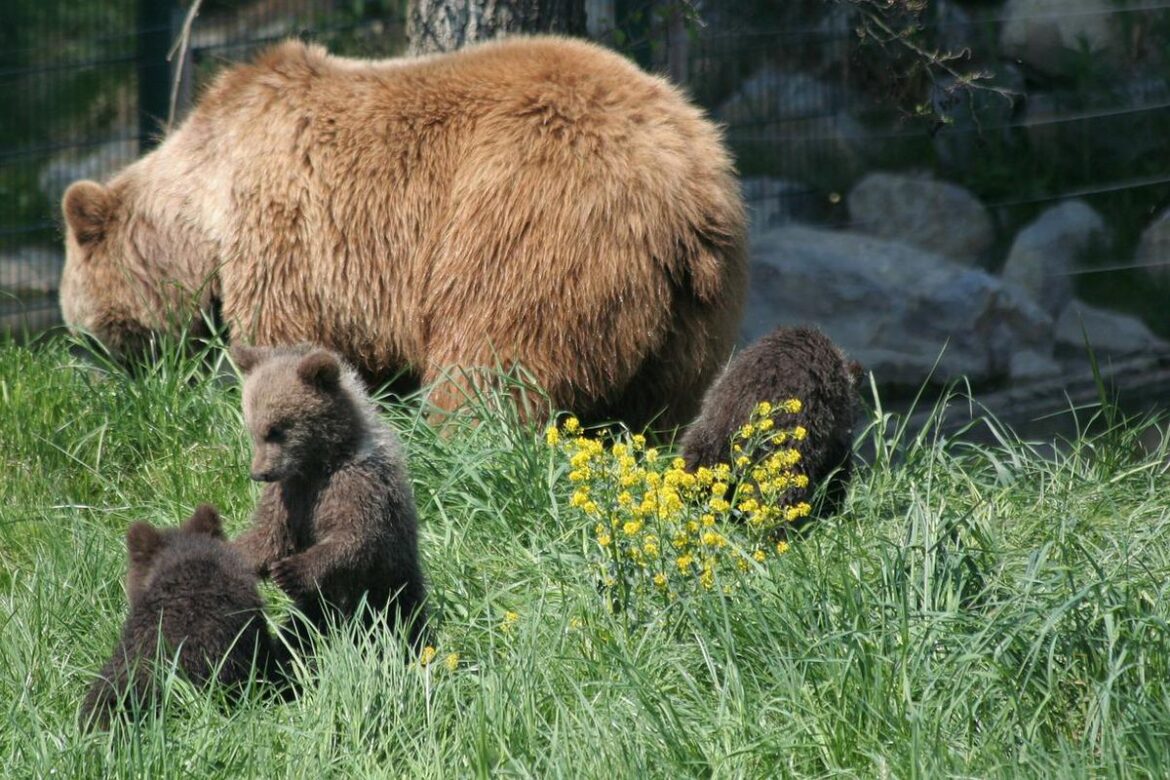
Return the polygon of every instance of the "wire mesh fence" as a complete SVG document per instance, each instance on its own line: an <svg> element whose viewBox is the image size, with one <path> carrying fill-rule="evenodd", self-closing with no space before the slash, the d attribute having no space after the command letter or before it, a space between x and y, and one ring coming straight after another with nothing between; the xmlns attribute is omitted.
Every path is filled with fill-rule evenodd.
<svg viewBox="0 0 1170 780"><path fill-rule="evenodd" d="M993 270L1016 231L1046 206L1071 198L1084 198L1103 213L1114 231L1113 240L1084 263L1079 274L1089 295L1142 314L1157 331L1170 335L1170 308L1163 304L1167 288L1135 268L1134 253L1143 231L1170 201L1170 3L1111 4L1103 11L1115 42L1102 49L1084 37L1063 48L1056 74L1011 55L1004 3L940 3L926 18L928 40L942 48L971 51L1000 91L950 92L946 76L910 75L902 59L857 36L857 19L848 3L803 2L787 4L739 1L697 4L701 21L682 30L637 14L638 35L607 30L606 41L682 81L700 104L725 125L752 209L754 233L795 221L846 228L853 225L846 203L850 187L872 170L922 170L962 185L981 199L995 218L999 247L981 262ZM65 188L75 179L105 179L149 149L164 132L173 103L179 118L215 70L290 35L319 41L340 54L377 57L398 55L405 48L404 5L400 0L206 0L184 52L172 52L185 16L185 3L161 0L8 0L0 53L0 91L7 103L0 125L0 312L53 310L63 256L58 203ZM1062 15L1041 2L1031 25Z"/></svg>

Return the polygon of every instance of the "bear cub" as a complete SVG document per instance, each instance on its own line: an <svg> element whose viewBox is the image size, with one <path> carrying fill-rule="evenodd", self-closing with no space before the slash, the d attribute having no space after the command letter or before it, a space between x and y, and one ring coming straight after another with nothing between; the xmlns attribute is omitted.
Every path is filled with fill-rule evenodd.
<svg viewBox="0 0 1170 780"><path fill-rule="evenodd" d="M831 340L814 327L779 327L736 355L705 395L699 415L684 433L680 445L688 470L732 461L731 438L749 419L760 401L776 403L795 397L803 406L795 416L783 412L776 425L805 427L808 437L792 444L802 455L796 470L808 476L808 488L791 490L785 500L794 504L805 500L828 478L832 481L826 486L820 511L824 514L835 514L844 498L852 467L853 424L856 410L857 384L862 373L860 365L849 360Z"/></svg>
<svg viewBox="0 0 1170 780"><path fill-rule="evenodd" d="M243 373L243 415L253 443L252 479L266 483L254 514L252 527L233 542L259 576L267 576L290 597L307 622L323 633L331 619L348 619L357 614L364 595L370 608L362 612L365 624L384 621L394 628L408 627L409 640L417 648L424 621L425 588L417 548L417 518L404 452L395 432L382 421L353 368L332 351L303 345L296 347L233 347L232 358ZM295 630L298 641L306 639L302 630Z"/></svg>
<svg viewBox="0 0 1170 780"><path fill-rule="evenodd" d="M160 530L144 522L134 523L127 531L129 614L113 654L90 688L81 710L81 725L106 729L121 707L129 714L157 704L155 659L166 661L177 656L177 667L189 680L200 685L215 681L238 692L256 672L262 679L273 679L278 667L278 648L267 629L257 578L244 560L225 540L218 513L210 505L201 505L180 528Z"/></svg>

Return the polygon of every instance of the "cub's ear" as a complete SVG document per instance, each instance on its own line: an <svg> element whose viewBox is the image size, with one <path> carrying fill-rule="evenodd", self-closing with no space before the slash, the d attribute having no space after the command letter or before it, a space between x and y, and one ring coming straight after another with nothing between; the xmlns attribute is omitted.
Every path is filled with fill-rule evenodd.
<svg viewBox="0 0 1170 780"><path fill-rule="evenodd" d="M230 356L232 360L243 374L248 374L261 362L267 357L268 352L265 348L248 346L242 345L233 345L230 350Z"/></svg>
<svg viewBox="0 0 1170 780"><path fill-rule="evenodd" d="M222 527L222 522L219 514L213 505L201 504L196 509L194 513L182 526L183 530L190 533L197 533L206 534L221 539L225 538Z"/></svg>
<svg viewBox="0 0 1170 780"><path fill-rule="evenodd" d="M74 183L66 190L62 202L62 210L67 225L79 243L84 246L100 241L104 237L117 202L117 196L107 188L95 181L83 180Z"/></svg>
<svg viewBox="0 0 1170 780"><path fill-rule="evenodd" d="M127 547L131 563L140 566L145 566L149 564L161 547L163 542L162 536L157 529L145 522L135 522L129 528L127 534Z"/></svg>
<svg viewBox="0 0 1170 780"><path fill-rule="evenodd" d="M302 358L297 367L298 376L309 385L322 389L333 389L337 387L340 381L340 364L336 356L328 351L318 348Z"/></svg>
<svg viewBox="0 0 1170 780"><path fill-rule="evenodd" d="M855 360L850 360L847 365L847 371L855 387L861 387L865 378L866 371L863 365L859 362Z"/></svg>

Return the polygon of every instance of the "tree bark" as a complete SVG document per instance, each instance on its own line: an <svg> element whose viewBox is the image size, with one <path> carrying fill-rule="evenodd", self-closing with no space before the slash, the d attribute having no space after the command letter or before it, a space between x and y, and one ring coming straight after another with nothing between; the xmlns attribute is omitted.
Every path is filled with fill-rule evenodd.
<svg viewBox="0 0 1170 780"><path fill-rule="evenodd" d="M516 33L554 33L585 36L585 0L410 0L407 16L407 33L412 54L452 51L470 43Z"/></svg>

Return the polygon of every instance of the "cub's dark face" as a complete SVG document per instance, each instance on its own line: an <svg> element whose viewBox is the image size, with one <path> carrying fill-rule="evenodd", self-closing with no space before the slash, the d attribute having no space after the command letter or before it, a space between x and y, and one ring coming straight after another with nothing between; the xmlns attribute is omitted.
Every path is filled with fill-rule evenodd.
<svg viewBox="0 0 1170 780"><path fill-rule="evenodd" d="M129 561L127 576L127 590L131 603L137 601L150 586L156 563L161 553L185 535L204 535L221 540L225 539L220 516L214 507L206 504L199 506L193 515L184 522L179 528L160 530L145 522L137 522L131 525L127 532L127 549Z"/></svg>
<svg viewBox="0 0 1170 780"><path fill-rule="evenodd" d="M347 419L351 416L351 406L341 388L340 363L331 352L303 348L276 349L237 347L232 350L232 357L245 375L243 390L243 411L245 423L252 438L253 456L250 472L254 481L273 482L307 474L329 457L340 441L346 438Z"/></svg>

